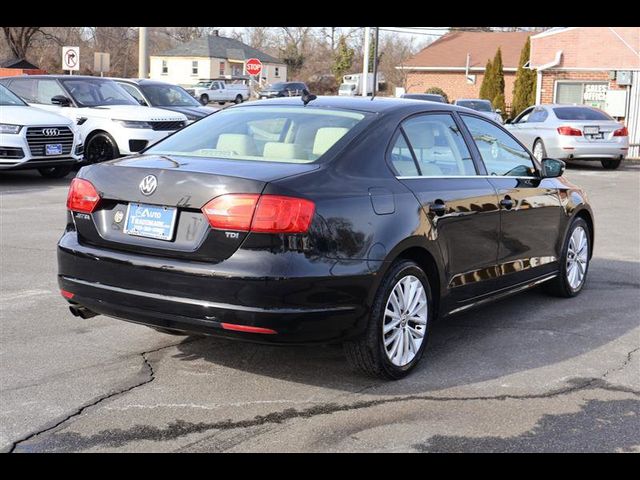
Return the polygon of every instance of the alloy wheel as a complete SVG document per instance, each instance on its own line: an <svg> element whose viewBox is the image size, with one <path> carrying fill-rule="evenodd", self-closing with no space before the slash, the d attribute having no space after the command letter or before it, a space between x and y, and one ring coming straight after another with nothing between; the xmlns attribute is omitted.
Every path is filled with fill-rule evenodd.
<svg viewBox="0 0 640 480"><path fill-rule="evenodd" d="M572 233L569 242L567 253L567 260L566 271L567 281L572 289L576 290L580 287L584 279L586 273L588 260L588 241L586 231L579 225Z"/></svg>
<svg viewBox="0 0 640 480"><path fill-rule="evenodd" d="M423 284L418 278L412 275L408 275L399 280L391 291L385 308L383 326L382 324L384 349L388 359L395 365L401 367L407 365L413 360L420 349L425 335L428 316L428 300Z"/></svg>

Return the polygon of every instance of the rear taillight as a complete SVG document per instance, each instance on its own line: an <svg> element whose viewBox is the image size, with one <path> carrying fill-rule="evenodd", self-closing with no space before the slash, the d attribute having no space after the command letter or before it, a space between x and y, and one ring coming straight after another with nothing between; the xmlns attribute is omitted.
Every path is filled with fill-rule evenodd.
<svg viewBox="0 0 640 480"><path fill-rule="evenodd" d="M71 181L67 199L67 208L73 211L87 213L92 213L95 209L99 202L100 197L94 186L88 181L83 179L75 178Z"/></svg>
<svg viewBox="0 0 640 480"><path fill-rule="evenodd" d="M228 230L249 231L264 233L303 233L308 231L315 209L315 205L312 201L293 197L273 195L245 194L226 194L213 199L203 207L202 211L207 218L212 228Z"/></svg>
<svg viewBox="0 0 640 480"><path fill-rule="evenodd" d="M572 127L566 126L562 126L557 128L557 130L560 135L573 136L582 136L582 134L581 130Z"/></svg>
<svg viewBox="0 0 640 480"><path fill-rule="evenodd" d="M614 137L621 136L621 137L628 136L628 131L626 127L626 126L614 131L613 135Z"/></svg>

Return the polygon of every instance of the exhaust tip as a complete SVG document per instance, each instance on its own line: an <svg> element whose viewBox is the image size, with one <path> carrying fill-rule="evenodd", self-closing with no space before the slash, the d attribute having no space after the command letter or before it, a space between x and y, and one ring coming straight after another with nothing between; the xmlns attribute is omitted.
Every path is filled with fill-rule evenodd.
<svg viewBox="0 0 640 480"><path fill-rule="evenodd" d="M72 305L73 306L69 306L69 310L74 316L79 317L83 319L86 319L91 318L98 315L98 314L84 307L80 306Z"/></svg>

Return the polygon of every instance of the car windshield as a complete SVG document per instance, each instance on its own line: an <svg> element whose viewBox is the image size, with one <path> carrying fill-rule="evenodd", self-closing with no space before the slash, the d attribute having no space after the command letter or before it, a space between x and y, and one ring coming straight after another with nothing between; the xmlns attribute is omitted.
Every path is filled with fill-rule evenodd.
<svg viewBox="0 0 640 480"><path fill-rule="evenodd" d="M492 112L492 106L489 101L471 100L462 100L456 102L456 105L472 109L477 111L486 112Z"/></svg>
<svg viewBox="0 0 640 480"><path fill-rule="evenodd" d="M199 81L196 85L196 87L209 87L209 86L211 83L211 81Z"/></svg>
<svg viewBox="0 0 640 480"><path fill-rule="evenodd" d="M190 156L291 163L310 163L316 161L329 149L369 114L351 111L284 106L254 107L229 108L214 114L182 130L151 147L144 152L150 154Z"/></svg>
<svg viewBox="0 0 640 480"><path fill-rule="evenodd" d="M27 106L27 104L12 92L8 89L2 85L0 85L0 106Z"/></svg>
<svg viewBox="0 0 640 480"><path fill-rule="evenodd" d="M77 79L69 78L59 79L65 88L77 104L81 107L91 107L117 105L139 105L136 100L119 85L115 82L110 80L97 78L85 78Z"/></svg>
<svg viewBox="0 0 640 480"><path fill-rule="evenodd" d="M283 90L286 86L287 85L283 82L277 82L279 83L275 83L267 87L267 90L277 90L275 91Z"/></svg>
<svg viewBox="0 0 640 480"><path fill-rule="evenodd" d="M555 107L553 110L557 118L561 120L612 120L614 119L604 112L600 110L584 107L575 107Z"/></svg>
<svg viewBox="0 0 640 480"><path fill-rule="evenodd" d="M140 87L153 106L157 106L161 107L166 106L170 107L187 106L193 106L198 107L202 105L194 98L190 95L182 88L178 86L158 84L152 84L150 85L140 85Z"/></svg>

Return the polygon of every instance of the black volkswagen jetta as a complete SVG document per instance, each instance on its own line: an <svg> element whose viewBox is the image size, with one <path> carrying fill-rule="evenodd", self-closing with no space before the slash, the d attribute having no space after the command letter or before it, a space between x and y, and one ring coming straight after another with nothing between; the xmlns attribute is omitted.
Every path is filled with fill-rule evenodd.
<svg viewBox="0 0 640 480"><path fill-rule="evenodd" d="M397 379L413 369L423 355L433 321L544 282L553 293L569 298L583 289L593 245L593 215L583 191L563 178L564 163L548 158L539 163L508 131L471 110L449 105L407 100L320 97L305 104L300 98L278 99L238 105L209 116L136 155L82 168L69 188L67 229L58 243L59 285L74 314L86 318L100 313L173 333L196 332L252 341L284 343L343 342L348 359L366 373Z"/></svg>

